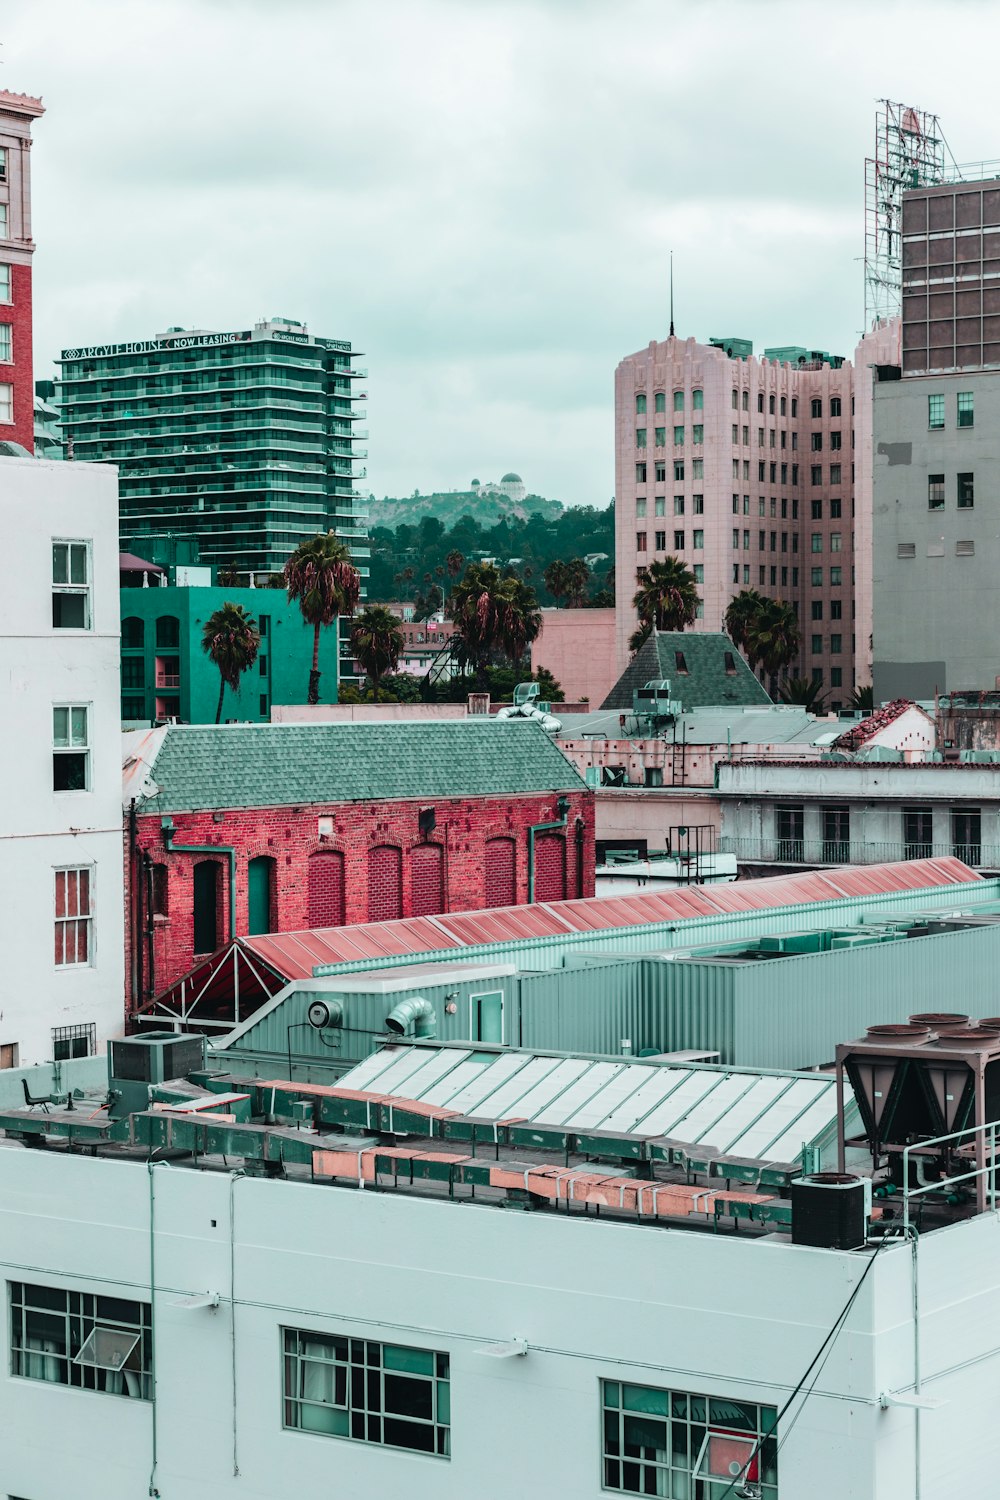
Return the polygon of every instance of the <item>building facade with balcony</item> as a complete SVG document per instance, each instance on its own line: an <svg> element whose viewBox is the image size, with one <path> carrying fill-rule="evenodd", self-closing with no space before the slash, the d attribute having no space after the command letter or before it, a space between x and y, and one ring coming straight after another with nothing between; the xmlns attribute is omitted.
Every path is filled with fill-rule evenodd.
<svg viewBox="0 0 1000 1500"><path fill-rule="evenodd" d="M753 758L717 764L716 785L722 813L721 849L736 855L740 865L807 865L878 864L882 862L955 856L974 868L1000 869L1000 764L909 762L898 760L825 760L817 764L791 764Z"/></svg>
<svg viewBox="0 0 1000 1500"><path fill-rule="evenodd" d="M222 564L245 576L277 572L300 541L333 529L349 547L364 580L367 575L366 505L356 487L356 462L365 456L358 427L366 392L357 388L366 375L348 341L313 337L304 324L274 317L247 330L221 333L172 329L154 339L62 351L59 402L66 442L72 441L74 458L117 464L120 478L121 545L144 556L152 539L168 536L196 536L203 562Z"/></svg>
<svg viewBox="0 0 1000 1500"><path fill-rule="evenodd" d="M870 682L871 590L871 420L866 408L870 403L870 364L898 357L898 321L875 330L859 344L854 365L840 357L796 347L769 348L755 358L750 341L666 338L622 360L616 373L616 564L619 587L616 614L616 653L620 671L629 659L628 641L636 625L632 581L641 567L676 555L694 571L701 595L695 630L719 631L730 599L744 587L790 603L798 610L802 651L788 671L821 683L831 709L846 704L854 687Z"/></svg>

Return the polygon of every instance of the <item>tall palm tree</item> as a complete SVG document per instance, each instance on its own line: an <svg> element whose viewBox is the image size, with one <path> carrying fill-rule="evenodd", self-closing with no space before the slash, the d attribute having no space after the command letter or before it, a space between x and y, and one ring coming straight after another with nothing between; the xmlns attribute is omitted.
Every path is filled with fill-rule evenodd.
<svg viewBox="0 0 1000 1500"><path fill-rule="evenodd" d="M695 620L699 599L694 573L683 561L674 555L638 569L636 575L639 586L633 598L639 621L638 636L644 628L647 636L651 627L661 631L680 631Z"/></svg>
<svg viewBox="0 0 1000 1500"><path fill-rule="evenodd" d="M340 616L352 614L360 596L360 575L352 563L349 550L332 530L301 543L285 564L284 579L289 600L298 600L304 621L315 629L307 702L312 705L319 703L319 649L321 628L329 625Z"/></svg>
<svg viewBox="0 0 1000 1500"><path fill-rule="evenodd" d="M355 617L352 630L352 645L355 656L371 682L373 697L377 702L381 677L395 671L404 645L404 638L395 615L385 605L370 605Z"/></svg>
<svg viewBox="0 0 1000 1500"><path fill-rule="evenodd" d="M220 671L220 690L215 723L220 724L226 685L238 694L241 676L254 665L259 651L260 635L256 620L238 604L226 602L210 616L203 626L201 646Z"/></svg>
<svg viewBox="0 0 1000 1500"><path fill-rule="evenodd" d="M785 601L766 599L748 627L747 654L773 676L780 675L797 656L800 648L800 630L797 616L792 606Z"/></svg>
<svg viewBox="0 0 1000 1500"><path fill-rule="evenodd" d="M460 581L456 583L449 601L449 612L458 638L456 653L461 664L474 666L478 685L482 690L487 684L486 668L494 654L502 654L515 666L520 662L528 646L540 633L542 617L533 589L516 577L504 577L493 563L471 563Z"/></svg>
<svg viewBox="0 0 1000 1500"><path fill-rule="evenodd" d="M755 669L757 662L750 645L755 639L755 627L768 602L765 597L753 588L743 588L731 599L723 618L724 629L738 648L744 652L751 667Z"/></svg>

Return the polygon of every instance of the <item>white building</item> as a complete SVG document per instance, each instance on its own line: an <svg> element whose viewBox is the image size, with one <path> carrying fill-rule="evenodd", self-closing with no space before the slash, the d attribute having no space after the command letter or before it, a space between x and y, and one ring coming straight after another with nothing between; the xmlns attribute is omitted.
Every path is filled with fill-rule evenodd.
<svg viewBox="0 0 1000 1500"><path fill-rule="evenodd" d="M123 872L119 700L118 513L116 471L106 467L0 456L0 523L7 539L5 588L0 593L0 882L5 916L0 925L0 958L4 978L0 1017L0 1066L12 1067L87 1052L121 1029L124 988Z"/></svg>
<svg viewBox="0 0 1000 1500"><path fill-rule="evenodd" d="M1000 1335L995 1284L1000 1230L994 1211L848 1250L794 1244L787 1226L710 1219L697 1204L712 1194L679 1178L676 1217L623 1213L610 1196L614 1183L643 1187L628 1172L588 1178L589 1206L522 1191L527 1169L510 1170L510 1148L483 1144L472 1166L510 1177L510 1186L448 1192L449 1163L471 1161L456 1141L437 1175L413 1169L427 1143L416 1137L363 1176L375 1137L315 1136L311 1101L300 1103L300 1127L218 1122L214 1154L158 1163L147 1156L154 1139L192 1140L206 1114L133 1115L134 1145L101 1146L104 1156L22 1147L9 1132L110 1129L76 1112L0 1114L0 1272L6 1284L0 1306L3 1492L33 1500L219 1500L222 1496L335 1495L338 1500L596 1500L604 1494L650 1494L700 1500L942 1500L989 1493L996 1460L995 1388ZM795 1129L783 1095L761 1110L747 1089L836 1092L821 1075L732 1075L688 1065L716 1115L710 1134ZM585 1072L584 1118L604 1062L498 1053L491 1067ZM266 1176L247 1175L233 1163L287 1148L290 1165ZM257 1086L268 1112L288 1112L295 1090ZM671 1069L633 1062L653 1090L667 1089ZM326 1108L386 1097L325 1091ZM623 1080L604 1077L605 1104L621 1109ZM215 1106L232 1121L233 1095L220 1096ZM596 1183L609 1211L593 1212Z"/></svg>

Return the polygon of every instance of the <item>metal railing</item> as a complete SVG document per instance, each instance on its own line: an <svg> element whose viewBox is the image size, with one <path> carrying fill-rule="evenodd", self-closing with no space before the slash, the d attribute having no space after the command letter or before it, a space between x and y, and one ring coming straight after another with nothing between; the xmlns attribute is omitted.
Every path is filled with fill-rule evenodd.
<svg viewBox="0 0 1000 1500"><path fill-rule="evenodd" d="M948 1194L959 1184L970 1182L983 1183L983 1187L976 1190L977 1201L993 1210L996 1206L996 1134L998 1122L992 1121L916 1143L903 1149L903 1213L902 1220L905 1231L909 1232L912 1222L910 1207L912 1201L930 1194ZM951 1143L956 1151L966 1138L974 1138L982 1136L987 1155L983 1166L971 1166L968 1171L926 1182L919 1181L927 1149ZM911 1152L915 1154L917 1186L911 1186ZM983 1148L977 1147L977 1157Z"/></svg>
<svg viewBox="0 0 1000 1500"><path fill-rule="evenodd" d="M1000 868L1000 845L989 845L978 842L930 842L821 838L737 836L721 835L718 844L720 852L734 854L740 863L787 863L817 865L872 865L918 859L955 857L971 867Z"/></svg>

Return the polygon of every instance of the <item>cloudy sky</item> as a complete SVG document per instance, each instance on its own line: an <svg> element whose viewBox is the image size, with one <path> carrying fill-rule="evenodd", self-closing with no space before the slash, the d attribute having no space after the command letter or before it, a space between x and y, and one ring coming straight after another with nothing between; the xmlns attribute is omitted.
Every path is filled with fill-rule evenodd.
<svg viewBox="0 0 1000 1500"><path fill-rule="evenodd" d="M1000 128L993 105L1000 8L984 0L895 3L885 0L580 0L2 0L0 87L42 95L49 113L35 127L36 367L45 376L61 347L150 336L172 325L233 330L273 313L303 319L315 333L352 339L370 370L368 483L378 496L465 486L515 468L534 491L568 502L606 503L613 490L611 381L618 358L667 333L667 257L674 247L677 331L850 351L863 324L863 163L873 141L875 101L884 95L936 111L958 161L1000 155Z"/></svg>

